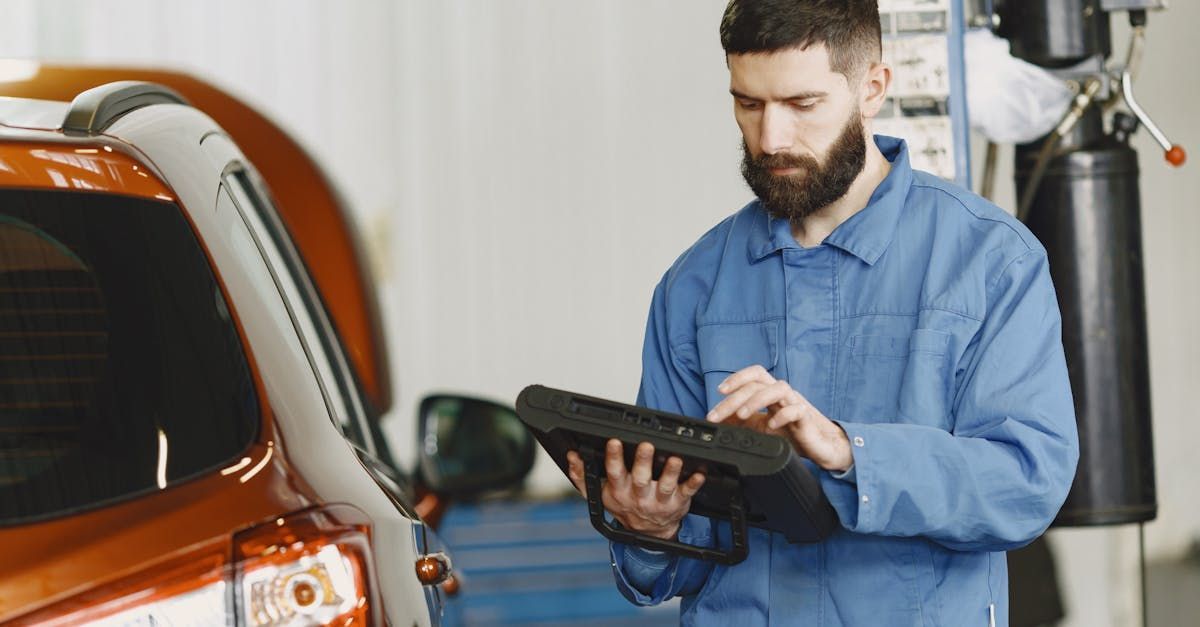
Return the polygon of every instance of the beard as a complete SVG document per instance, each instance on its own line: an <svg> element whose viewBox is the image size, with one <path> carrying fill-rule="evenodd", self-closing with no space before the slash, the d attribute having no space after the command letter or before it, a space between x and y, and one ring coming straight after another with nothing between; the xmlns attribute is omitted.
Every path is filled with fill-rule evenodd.
<svg viewBox="0 0 1200 627"><path fill-rule="evenodd" d="M864 168L866 154L864 126L856 109L829 150L823 165L810 155L781 154L752 156L747 145L743 142L744 156L741 169L744 178L751 189L761 201L771 217L789 220L794 229L801 226L803 219L842 198ZM790 175L774 175L769 170L780 168L798 168L800 172Z"/></svg>

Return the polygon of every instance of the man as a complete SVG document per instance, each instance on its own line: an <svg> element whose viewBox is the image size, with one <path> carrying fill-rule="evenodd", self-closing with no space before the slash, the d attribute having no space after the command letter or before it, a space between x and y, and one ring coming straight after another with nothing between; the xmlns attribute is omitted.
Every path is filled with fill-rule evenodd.
<svg viewBox="0 0 1200 627"><path fill-rule="evenodd" d="M673 264L654 293L645 342L639 404L716 421L734 421L785 436L813 466L842 526L823 543L792 545L780 535L752 528L748 559L729 568L618 544L612 548L619 589L636 604L653 604L681 595L681 621L688 624L919 625L969 626L1007 623L1006 550L1024 545L1045 531L1064 500L1074 474L1078 445L1057 309L1044 250L1025 227L980 197L912 168L905 142L867 132L885 99L892 71L880 61L880 21L874 0L732 0L720 25L736 119L744 138L743 176L758 198L706 234ZM728 524L685 514L704 477L680 477L680 459L671 458L657 481L651 475L652 446L642 442L628 470L615 440L609 443L603 503L619 524L643 533L705 546L728 543ZM569 474L583 491L582 464L572 453Z"/></svg>

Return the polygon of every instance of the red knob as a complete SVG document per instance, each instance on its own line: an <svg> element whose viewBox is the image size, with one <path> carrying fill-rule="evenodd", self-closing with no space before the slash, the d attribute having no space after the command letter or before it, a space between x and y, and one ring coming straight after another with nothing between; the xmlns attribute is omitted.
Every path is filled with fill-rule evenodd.
<svg viewBox="0 0 1200 627"><path fill-rule="evenodd" d="M1170 150L1166 151L1165 156L1166 160L1172 165L1176 167L1182 166L1186 161L1187 156L1185 151L1180 145L1173 145Z"/></svg>
<svg viewBox="0 0 1200 627"><path fill-rule="evenodd" d="M416 561L416 573L420 582L424 585L438 585L445 581L450 575L450 565L448 559L442 554L424 555Z"/></svg>

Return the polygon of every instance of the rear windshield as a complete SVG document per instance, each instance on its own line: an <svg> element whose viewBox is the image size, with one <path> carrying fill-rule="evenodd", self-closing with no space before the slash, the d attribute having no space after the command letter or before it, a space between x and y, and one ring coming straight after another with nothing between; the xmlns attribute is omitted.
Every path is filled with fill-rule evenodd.
<svg viewBox="0 0 1200 627"><path fill-rule="evenodd" d="M237 459L257 435L259 412L252 377L229 311L202 249L180 209L171 203L100 194L53 191L0 190L0 524L15 524L73 512L166 487Z"/></svg>

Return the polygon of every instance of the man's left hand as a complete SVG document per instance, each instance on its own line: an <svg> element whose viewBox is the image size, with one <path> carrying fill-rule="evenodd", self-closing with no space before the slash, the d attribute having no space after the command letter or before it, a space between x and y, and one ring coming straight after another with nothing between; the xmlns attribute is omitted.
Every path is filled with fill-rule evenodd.
<svg viewBox="0 0 1200 627"><path fill-rule="evenodd" d="M754 365L734 373L718 386L718 391L726 396L706 417L710 422L722 422L731 417L736 417L748 427L786 437L790 440L797 451L821 467L834 472L845 472L854 463L849 440L843 429L825 416L813 406L785 380L775 380L762 365Z"/></svg>

